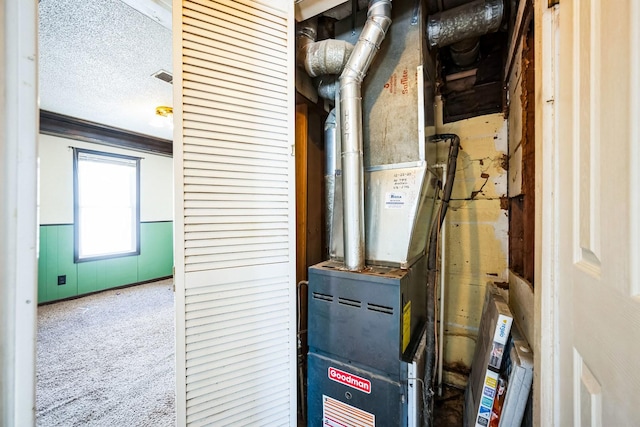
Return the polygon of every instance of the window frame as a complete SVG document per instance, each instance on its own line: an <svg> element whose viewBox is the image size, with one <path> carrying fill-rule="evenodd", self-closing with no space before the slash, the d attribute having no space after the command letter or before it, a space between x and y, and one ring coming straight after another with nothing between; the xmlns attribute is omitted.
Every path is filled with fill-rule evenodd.
<svg viewBox="0 0 640 427"><path fill-rule="evenodd" d="M81 148L73 147L73 188L74 220L74 263L79 263L110 259L134 256L139 256L141 252L140 235L140 195L141 179L140 162L141 158L132 156ZM136 166L136 183L135 187L136 191L135 222L135 248L133 251L123 252L113 254L84 257L80 257L79 249L80 241L80 218L78 162L80 153L105 157L109 157L134 161Z"/></svg>

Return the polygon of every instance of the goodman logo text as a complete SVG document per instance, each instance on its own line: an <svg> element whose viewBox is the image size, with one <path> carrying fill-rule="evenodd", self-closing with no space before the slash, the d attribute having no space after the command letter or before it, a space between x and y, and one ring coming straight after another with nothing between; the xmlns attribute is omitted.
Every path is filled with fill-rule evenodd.
<svg viewBox="0 0 640 427"><path fill-rule="evenodd" d="M328 367L328 377L332 380L350 387L368 394L372 393L371 392L371 382L368 380L360 377L340 370L333 367Z"/></svg>

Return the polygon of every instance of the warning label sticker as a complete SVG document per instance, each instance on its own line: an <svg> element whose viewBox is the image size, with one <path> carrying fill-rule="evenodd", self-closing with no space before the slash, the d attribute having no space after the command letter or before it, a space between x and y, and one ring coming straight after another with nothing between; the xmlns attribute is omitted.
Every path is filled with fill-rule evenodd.
<svg viewBox="0 0 640 427"><path fill-rule="evenodd" d="M411 327L411 300L405 304L403 309L402 328L402 351L405 351L410 341Z"/></svg>
<svg viewBox="0 0 640 427"><path fill-rule="evenodd" d="M375 427L375 415L362 410L327 396L323 394L323 419L322 426L329 427L342 427L347 426L370 427Z"/></svg>

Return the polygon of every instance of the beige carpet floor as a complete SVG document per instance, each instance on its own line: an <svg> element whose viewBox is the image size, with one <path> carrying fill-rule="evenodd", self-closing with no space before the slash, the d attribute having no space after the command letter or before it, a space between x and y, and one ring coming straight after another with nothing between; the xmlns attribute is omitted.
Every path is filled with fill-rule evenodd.
<svg viewBox="0 0 640 427"><path fill-rule="evenodd" d="M100 293L77 299L40 306L38 312L36 414L37 426L173 426L175 422L174 312L174 297L171 279Z"/></svg>

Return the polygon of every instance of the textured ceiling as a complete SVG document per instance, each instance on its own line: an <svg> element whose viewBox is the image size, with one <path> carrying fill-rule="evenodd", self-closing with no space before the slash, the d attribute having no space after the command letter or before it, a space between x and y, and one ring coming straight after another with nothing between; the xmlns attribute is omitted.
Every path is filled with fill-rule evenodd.
<svg viewBox="0 0 640 427"><path fill-rule="evenodd" d="M172 140L172 129L155 127L150 124L155 115L155 107L161 105L173 106L172 97L172 85L151 76L160 69L172 71L171 31L119 0L39 0L39 88L41 109L136 132Z"/></svg>

